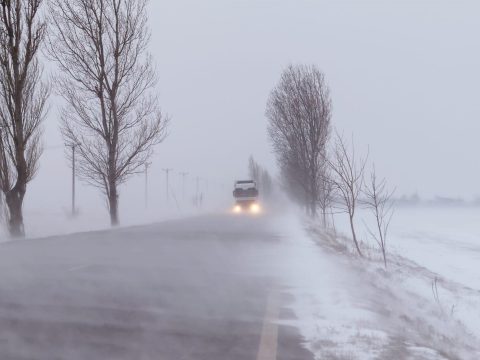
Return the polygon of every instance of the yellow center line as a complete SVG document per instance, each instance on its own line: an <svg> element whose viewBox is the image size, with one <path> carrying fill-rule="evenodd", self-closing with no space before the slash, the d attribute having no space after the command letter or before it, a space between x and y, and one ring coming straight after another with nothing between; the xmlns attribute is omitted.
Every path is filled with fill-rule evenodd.
<svg viewBox="0 0 480 360"><path fill-rule="evenodd" d="M279 296L279 290L270 290L267 301L266 312L263 323L259 348L257 356L257 360L276 360L277 356L278 334L278 323L280 307Z"/></svg>

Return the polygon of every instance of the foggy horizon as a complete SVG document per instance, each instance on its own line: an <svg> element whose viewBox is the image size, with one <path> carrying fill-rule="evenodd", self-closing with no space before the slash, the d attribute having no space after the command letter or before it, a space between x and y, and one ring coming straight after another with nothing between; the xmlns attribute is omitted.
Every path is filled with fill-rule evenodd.
<svg viewBox="0 0 480 360"><path fill-rule="evenodd" d="M480 151L480 143L476 141L479 125L480 110L478 106L480 71L476 65L480 60L480 50L473 45L480 26L474 17L480 6L472 1L455 2L456 6L450 1L372 1L359 3L355 1L290 2L252 1L190 1L152 2L150 6L151 52L159 74L158 92L162 110L172 117L168 138L155 149L151 171L151 192L158 200L162 194L164 176L161 169L167 167L231 186L234 180L246 177L247 161L250 154L277 177L276 165L266 133L265 105L269 93L278 81L281 71L289 64L315 64L325 73L333 101L333 126L348 136L353 133L357 150L370 153L370 160L375 162L378 172L397 188L397 195L417 193L422 197L445 196L473 198L479 195L480 170L474 166L474 154ZM26 208L38 208L45 205L57 209L70 206L70 169L62 148L50 148L64 144L58 130L58 100L52 96L48 115L44 125L45 135L43 139L46 149L41 159L39 173L29 186L26 199ZM122 186L121 204L142 194L142 181L142 174L129 180L129 190ZM78 183L79 208L89 201L104 202L96 190ZM53 66L48 63L44 66L49 72Z"/></svg>
<svg viewBox="0 0 480 360"><path fill-rule="evenodd" d="M0 3L0 219L3 226L0 230L0 359L231 360L400 359L430 360L480 358L480 273L477 268L480 251L480 170L475 159L480 150L480 48L478 44L480 2L444 0L11 0Z"/></svg>

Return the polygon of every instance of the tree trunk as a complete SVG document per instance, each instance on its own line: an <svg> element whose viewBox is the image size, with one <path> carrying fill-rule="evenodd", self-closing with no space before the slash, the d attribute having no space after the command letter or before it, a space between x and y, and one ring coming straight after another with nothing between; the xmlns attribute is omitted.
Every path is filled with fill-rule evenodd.
<svg viewBox="0 0 480 360"><path fill-rule="evenodd" d="M337 237L336 228L335 220L334 216L333 209L330 208L331 212L332 228L334 232L335 237Z"/></svg>
<svg viewBox="0 0 480 360"><path fill-rule="evenodd" d="M315 219L317 216L317 212L316 201L312 198L310 198L308 202L307 208L308 210L308 214L310 218Z"/></svg>
<svg viewBox="0 0 480 360"><path fill-rule="evenodd" d="M353 239L357 250L359 255L362 257L363 257L363 255L360 249L357 239L355 229L354 230L353 216L350 216L350 223L352 234Z"/></svg>
<svg viewBox="0 0 480 360"><path fill-rule="evenodd" d="M16 238L23 238L25 235L22 208L25 191L21 191L16 187L9 191L6 195L6 203L8 207L9 217L8 222L8 226L9 232L11 237Z"/></svg>
<svg viewBox="0 0 480 360"><path fill-rule="evenodd" d="M118 197L117 188L116 184L111 184L110 186L109 201L109 208L110 212L111 226L118 226L119 224L118 207Z"/></svg>

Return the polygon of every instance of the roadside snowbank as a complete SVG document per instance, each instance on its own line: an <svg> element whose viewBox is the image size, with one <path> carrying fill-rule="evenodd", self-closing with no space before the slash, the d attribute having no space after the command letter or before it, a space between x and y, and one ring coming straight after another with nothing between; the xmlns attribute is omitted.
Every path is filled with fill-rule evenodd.
<svg viewBox="0 0 480 360"><path fill-rule="evenodd" d="M290 219L285 229L291 239L296 242L295 250L288 253L289 268L296 269L289 272L286 280L296 300L292 307L298 318L293 324L300 328L306 340L306 346L321 359L480 359L479 335L476 331L480 292L436 273L394 252L390 257L389 270L385 271L379 258L372 249L370 254L375 260L362 260L353 255L347 238L336 238L321 231L316 227Z"/></svg>

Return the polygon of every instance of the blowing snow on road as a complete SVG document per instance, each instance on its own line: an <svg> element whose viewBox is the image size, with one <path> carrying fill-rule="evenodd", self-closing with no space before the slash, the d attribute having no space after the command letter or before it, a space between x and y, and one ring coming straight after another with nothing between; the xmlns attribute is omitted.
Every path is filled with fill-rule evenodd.
<svg viewBox="0 0 480 360"><path fill-rule="evenodd" d="M431 359L476 358L465 356L475 343L469 334L457 324L448 323L429 314L427 300L403 287L401 279L407 277L405 273L388 275L375 266L366 270L346 255L333 249L326 240L304 230L304 226L292 216L246 217L223 215L210 215L136 227L6 243L1 246L0 259L2 274L0 281L0 359L202 359L206 360L225 359L289 360L306 359ZM461 335L462 342L453 343Z"/></svg>
<svg viewBox="0 0 480 360"><path fill-rule="evenodd" d="M0 259L2 274L0 281L0 359L167 359L259 359L263 360L314 359L303 346L298 330L291 326L281 325L281 321L290 319L293 314L287 310L293 299L278 271L284 268L283 262L289 251L288 243L260 219L225 216L206 216L197 218L167 222L155 225L32 240L2 245Z"/></svg>
<svg viewBox="0 0 480 360"><path fill-rule="evenodd" d="M480 1L426 0L172 0L0 0L0 360L480 360L480 169L478 165L480 122L480 49L478 45Z"/></svg>

